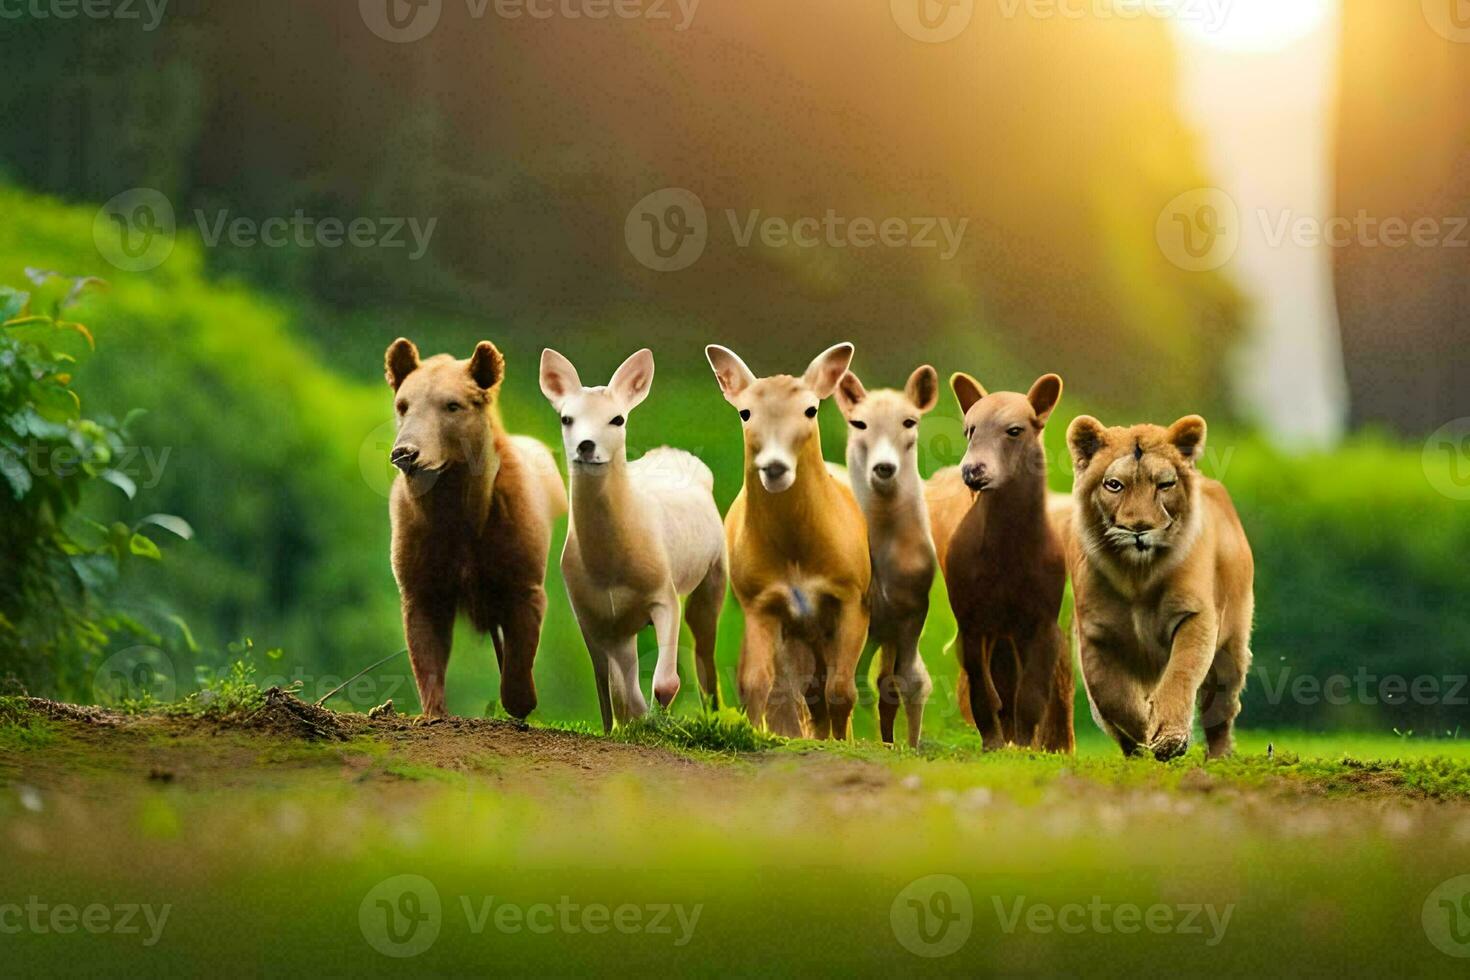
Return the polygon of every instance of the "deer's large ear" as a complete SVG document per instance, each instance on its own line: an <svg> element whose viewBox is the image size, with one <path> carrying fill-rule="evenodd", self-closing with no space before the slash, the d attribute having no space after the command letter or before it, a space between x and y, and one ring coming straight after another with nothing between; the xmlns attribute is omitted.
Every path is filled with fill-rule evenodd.
<svg viewBox="0 0 1470 980"><path fill-rule="evenodd" d="M963 414L967 414L972 406L988 394L982 385L973 377L963 372L956 372L950 379L951 388L956 397Z"/></svg>
<svg viewBox="0 0 1470 980"><path fill-rule="evenodd" d="M908 399L922 414L931 411L937 404L939 396L939 382L937 372L931 365L923 365L912 373L905 386L905 394Z"/></svg>
<svg viewBox="0 0 1470 980"><path fill-rule="evenodd" d="M803 381L821 400L832 395L841 379L848 370L854 353L854 346L850 343L845 342L833 346L816 357L811 363L804 374Z"/></svg>
<svg viewBox="0 0 1470 980"><path fill-rule="evenodd" d="M578 373L569 359L553 349L547 348L542 352L539 380L543 395L554 405L558 405L570 395L582 388Z"/></svg>
<svg viewBox="0 0 1470 980"><path fill-rule="evenodd" d="M480 341L469 361L468 369L471 376L479 387L487 390L498 384L504 377L504 358L494 344L487 341Z"/></svg>
<svg viewBox="0 0 1470 980"><path fill-rule="evenodd" d="M406 338L399 338L388 347L385 356L385 377L393 390L397 391L407 376L417 369L420 364L419 352L414 344Z"/></svg>
<svg viewBox="0 0 1470 980"><path fill-rule="evenodd" d="M706 349L706 355L722 391L727 399L732 401L756 380L755 376L738 355L728 349L718 345L709 345Z"/></svg>
<svg viewBox="0 0 1470 980"><path fill-rule="evenodd" d="M654 359L651 350L645 348L630 356L617 370L609 383L609 388L615 396L621 400L625 411L630 411L642 403L649 393L654 374Z"/></svg>
<svg viewBox="0 0 1470 980"><path fill-rule="evenodd" d="M1169 441L1187 461L1197 467L1199 458L1203 455L1206 442L1207 428L1205 420L1196 414L1179 419L1169 428L1167 436Z"/></svg>
<svg viewBox="0 0 1470 980"><path fill-rule="evenodd" d="M1063 387L1062 379L1057 374L1047 374L1038 379L1031 388L1027 397L1039 421L1045 424L1061 398Z"/></svg>
<svg viewBox="0 0 1470 980"><path fill-rule="evenodd" d="M867 392L859 378L852 371L847 371L842 377L834 393L835 400L844 417L848 417L867 396Z"/></svg>
<svg viewBox="0 0 1470 980"><path fill-rule="evenodd" d="M1068 429L1066 437L1075 468L1079 471L1086 469L1096 455L1106 443L1106 429L1101 422L1090 416L1083 415L1073 420Z"/></svg>

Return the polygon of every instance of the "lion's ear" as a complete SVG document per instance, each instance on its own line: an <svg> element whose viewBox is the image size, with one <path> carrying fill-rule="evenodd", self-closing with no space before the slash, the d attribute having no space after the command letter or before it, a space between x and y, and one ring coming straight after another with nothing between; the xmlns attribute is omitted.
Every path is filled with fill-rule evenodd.
<svg viewBox="0 0 1470 980"><path fill-rule="evenodd" d="M1207 427L1205 420L1197 415L1191 415L1180 419L1168 429L1168 440L1188 462L1197 466L1199 459L1203 454L1206 441Z"/></svg>
<svg viewBox="0 0 1470 980"><path fill-rule="evenodd" d="M1082 415L1073 420L1067 431L1067 441L1073 460L1075 468L1079 471L1086 469L1096 455L1106 443L1106 429L1101 422L1090 416Z"/></svg>

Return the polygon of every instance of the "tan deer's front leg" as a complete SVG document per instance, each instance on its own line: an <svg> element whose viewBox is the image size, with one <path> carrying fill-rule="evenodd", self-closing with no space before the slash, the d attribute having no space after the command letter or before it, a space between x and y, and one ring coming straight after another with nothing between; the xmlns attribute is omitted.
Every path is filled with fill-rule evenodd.
<svg viewBox="0 0 1470 980"><path fill-rule="evenodd" d="M1148 701L1148 747L1161 762L1183 755L1189 746L1196 697L1209 672L1216 651L1217 623L1213 613L1201 612L1190 615L1176 627L1169 661L1159 682Z"/></svg>
<svg viewBox="0 0 1470 980"><path fill-rule="evenodd" d="M766 727L766 710L774 682L774 655L780 632L780 624L769 614L742 604L745 622L738 672L738 685L740 698L750 723L758 728Z"/></svg>
<svg viewBox="0 0 1470 980"><path fill-rule="evenodd" d="M869 612L859 597L850 597L842 604L831 641L822 656L828 666L825 682L825 699L831 738L845 741L851 737L850 719L857 700L856 667L862 656L869 625Z"/></svg>

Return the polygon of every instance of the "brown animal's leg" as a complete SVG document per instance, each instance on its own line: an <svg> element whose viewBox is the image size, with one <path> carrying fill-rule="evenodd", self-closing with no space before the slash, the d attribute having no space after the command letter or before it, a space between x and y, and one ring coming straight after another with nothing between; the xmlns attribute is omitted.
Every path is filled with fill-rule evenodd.
<svg viewBox="0 0 1470 980"><path fill-rule="evenodd" d="M955 693L961 717L966 726L975 726L975 720L971 702L969 678L965 668L960 636L958 632L950 644L946 645L946 651L953 651L958 667Z"/></svg>
<svg viewBox="0 0 1470 980"><path fill-rule="evenodd" d="M851 736L851 716L857 701L856 669L864 648L869 626L869 613L860 597L852 597L841 605L835 630L827 649L822 652L822 658L828 666L825 684L825 707L830 720L830 732L833 739L848 740Z"/></svg>
<svg viewBox="0 0 1470 980"><path fill-rule="evenodd" d="M1105 732L1116 740L1125 755L1131 755L1145 745L1148 725L1148 710L1145 691L1140 683L1122 667L1118 656L1097 643L1090 641L1083 636L1080 647L1080 662L1094 716Z"/></svg>
<svg viewBox="0 0 1470 980"><path fill-rule="evenodd" d="M526 591L519 599L508 602L504 616L505 651L501 679L501 700L507 711L515 718L524 719L536 708L537 698L533 675L533 665L538 646L547 601L544 589L538 585Z"/></svg>
<svg viewBox="0 0 1470 980"><path fill-rule="evenodd" d="M967 636L962 633L960 640L962 670L966 677L971 713L986 750L995 750L1004 746L1005 738L999 719L999 697L990 678L995 639L988 636Z"/></svg>
<svg viewBox="0 0 1470 980"><path fill-rule="evenodd" d="M403 607L405 635L423 714L429 718L443 718L446 712L444 690L447 665L451 650L455 610L454 600L450 597L421 597L404 595Z"/></svg>
<svg viewBox="0 0 1470 980"><path fill-rule="evenodd" d="M1214 662L1199 695L1199 713L1206 735L1208 759L1227 757L1233 750L1233 727L1240 710L1240 696L1244 687L1252 655L1244 638L1238 640L1233 639L1217 652Z"/></svg>
<svg viewBox="0 0 1470 980"><path fill-rule="evenodd" d="M1044 624L1027 637L1022 638L1016 648L1021 652L1022 672L1017 691L1015 725L1015 743L1023 747L1041 748L1039 729L1052 699L1057 670L1057 661L1061 654L1061 636L1054 624Z"/></svg>
<svg viewBox="0 0 1470 980"><path fill-rule="evenodd" d="M710 570L686 601L685 618L694 637L696 666L699 684L707 704L713 710L719 710L718 676L715 657L718 621L726 590L726 573L722 557Z"/></svg>
<svg viewBox="0 0 1470 980"><path fill-rule="evenodd" d="M765 728L767 708L775 678L774 656L780 633L780 626L773 617L755 609L744 607L744 630L737 678L740 699L751 724L758 728Z"/></svg>
<svg viewBox="0 0 1470 980"><path fill-rule="evenodd" d="M877 654L879 661L879 675L877 683L878 712L881 738L885 744L892 744L894 740L894 729L899 706L902 700L901 683L895 671L897 656L897 645L890 640L882 643Z"/></svg>
<svg viewBox="0 0 1470 980"><path fill-rule="evenodd" d="M1161 762L1184 754L1189 747L1195 702L1213 663L1217 649L1217 621L1211 612L1201 612L1190 616L1176 628L1169 662L1156 688L1148 700L1149 712L1148 747Z"/></svg>
<svg viewBox="0 0 1470 980"><path fill-rule="evenodd" d="M1021 663L1021 654L1013 638L1005 636L996 638L992 646L987 669L996 704L996 713L1005 742L1026 745L1017 735L1018 712L1017 712L1022 674Z"/></svg>
<svg viewBox="0 0 1470 980"><path fill-rule="evenodd" d="M1075 752L1074 709L1075 683L1071 648L1059 628L1054 635L1054 641L1059 647L1052 693L1043 720L1039 743L1044 751L1070 754Z"/></svg>

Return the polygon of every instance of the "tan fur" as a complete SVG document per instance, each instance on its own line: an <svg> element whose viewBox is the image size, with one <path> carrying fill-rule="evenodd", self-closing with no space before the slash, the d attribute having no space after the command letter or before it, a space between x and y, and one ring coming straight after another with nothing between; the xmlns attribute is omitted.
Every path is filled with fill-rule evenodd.
<svg viewBox="0 0 1470 980"><path fill-rule="evenodd" d="M816 359L803 377L779 376L757 379L734 353L714 346L706 350L725 396L739 411L752 413L744 425L746 479L725 520L732 588L746 618L739 669L739 693L751 721L782 735L848 739L857 693L855 674L869 626L868 593L871 571L864 519L850 488L832 476L824 463L814 412L806 414L832 393L851 358L851 345L838 345Z"/></svg>
<svg viewBox="0 0 1470 980"><path fill-rule="evenodd" d="M1073 579L1083 676L1097 721L1129 754L1142 747L1162 760L1182 754L1188 746L1197 703L1211 759L1231 752L1233 727L1251 658L1249 644L1253 611L1253 559L1249 543L1225 487L1199 473L1196 464L1204 449L1206 424L1199 416L1188 416L1167 429L1152 424L1110 429L1085 415L1074 421L1067 434L1074 461L1076 513L1067 555Z"/></svg>
<svg viewBox="0 0 1470 980"><path fill-rule="evenodd" d="M501 700L509 714L523 718L537 706L532 669L546 604L544 585L552 522L567 508L565 492L546 447L504 432L495 403L505 364L495 345L483 341L468 361L442 354L422 361L413 343L401 338L386 351L386 376L394 391L399 427L392 457L401 470L391 491L392 567L400 589L406 639L424 713L432 719L445 715L444 683L456 614L463 611L477 630L492 635L501 672Z"/></svg>

